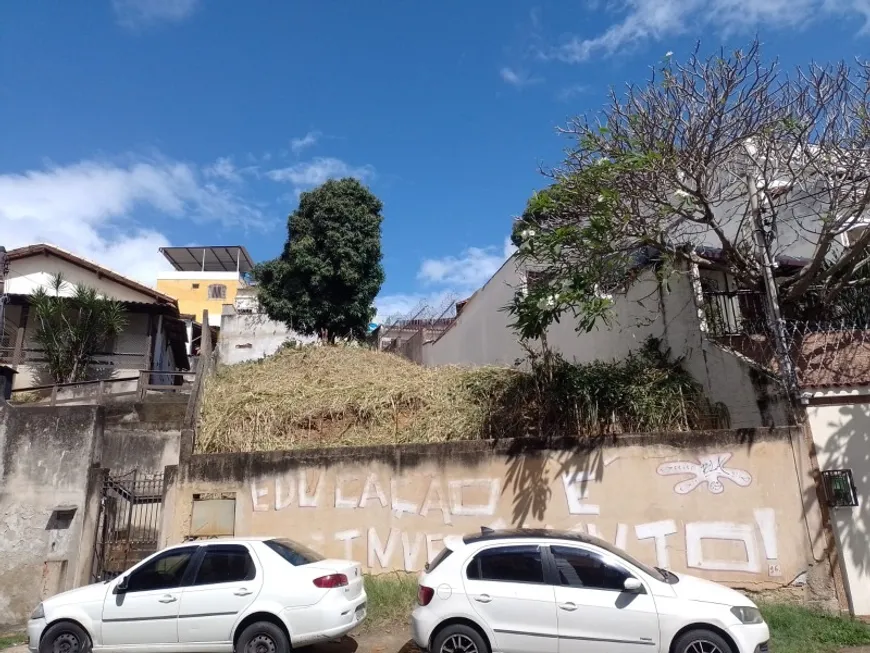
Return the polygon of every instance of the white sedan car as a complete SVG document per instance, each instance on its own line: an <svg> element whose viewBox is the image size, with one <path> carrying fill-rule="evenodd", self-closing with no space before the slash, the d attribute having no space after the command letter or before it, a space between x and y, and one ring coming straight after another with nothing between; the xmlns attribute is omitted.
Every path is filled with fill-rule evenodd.
<svg viewBox="0 0 870 653"><path fill-rule="evenodd" d="M414 640L420 648L436 653L724 653L768 653L769 630L757 607L742 594L712 582L645 565L602 540L578 534L549 531L494 531L484 528L480 535L445 539L446 547L419 577L418 606L411 615Z"/></svg>
<svg viewBox="0 0 870 653"><path fill-rule="evenodd" d="M27 625L31 653L87 653L93 651L233 653L288 653L292 648L341 637L361 623L366 613L366 599L360 565L352 561L326 559L306 547L281 538L207 540L171 547L152 555L114 580L69 591L46 600L35 609Z"/></svg>

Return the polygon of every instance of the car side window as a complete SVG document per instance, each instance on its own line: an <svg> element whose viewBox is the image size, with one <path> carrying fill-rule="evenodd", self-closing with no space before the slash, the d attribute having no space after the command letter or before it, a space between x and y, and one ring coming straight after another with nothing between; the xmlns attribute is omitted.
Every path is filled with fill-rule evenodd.
<svg viewBox="0 0 870 653"><path fill-rule="evenodd" d="M506 582L531 583L544 583L544 575L541 546L527 545L525 546L509 546L486 549L476 555L466 569L466 575L468 579Z"/></svg>
<svg viewBox="0 0 870 653"><path fill-rule="evenodd" d="M256 573L256 568L247 547L239 545L213 545L205 547L205 552L194 580L193 585L203 585L244 581L255 579Z"/></svg>
<svg viewBox="0 0 870 653"><path fill-rule="evenodd" d="M553 546L551 548L560 584L564 586L582 588L618 591L623 591L625 580L633 576L622 568L608 562L605 558L596 553L581 548Z"/></svg>
<svg viewBox="0 0 870 653"><path fill-rule="evenodd" d="M127 592L134 592L176 588L180 586L185 573L196 550L195 546L182 549L175 549L158 556L129 575L127 587Z"/></svg>

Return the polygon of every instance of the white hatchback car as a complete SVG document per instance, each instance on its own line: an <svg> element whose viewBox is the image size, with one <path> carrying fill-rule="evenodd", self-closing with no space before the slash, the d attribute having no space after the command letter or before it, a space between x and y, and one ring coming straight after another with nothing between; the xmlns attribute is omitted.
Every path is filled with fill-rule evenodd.
<svg viewBox="0 0 870 653"><path fill-rule="evenodd" d="M326 559L308 548L283 538L205 540L171 547L150 556L114 580L69 591L47 599L36 608L27 625L31 653L87 653L91 651L233 653L289 653L290 648L340 638L362 622L366 613L366 598L360 564L352 561Z"/></svg>
<svg viewBox="0 0 870 653"><path fill-rule="evenodd" d="M768 653L769 630L757 607L742 594L712 582L645 565L600 539L578 534L542 530L494 531L485 529L478 535L445 539L445 548L419 577L418 606L411 617L415 644L433 653L669 653Z"/></svg>

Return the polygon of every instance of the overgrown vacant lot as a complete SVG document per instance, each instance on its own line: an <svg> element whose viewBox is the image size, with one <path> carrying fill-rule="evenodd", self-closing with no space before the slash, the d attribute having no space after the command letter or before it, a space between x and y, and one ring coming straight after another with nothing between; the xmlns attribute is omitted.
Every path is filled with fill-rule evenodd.
<svg viewBox="0 0 870 653"><path fill-rule="evenodd" d="M512 437L527 435L554 436L693 429L711 412L697 384L677 365L658 352L655 343L650 343L638 354L618 364L602 363L580 366L557 360L548 366L536 365L530 373L508 368L424 368L394 355L357 347L314 346L284 350L265 360L221 368L206 384L197 448L205 453L276 450L310 447L418 443Z"/></svg>

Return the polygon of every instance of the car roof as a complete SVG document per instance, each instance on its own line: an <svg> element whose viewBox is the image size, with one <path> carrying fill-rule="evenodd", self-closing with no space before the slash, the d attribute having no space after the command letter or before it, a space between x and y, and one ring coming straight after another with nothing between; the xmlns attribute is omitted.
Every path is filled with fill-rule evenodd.
<svg viewBox="0 0 870 653"><path fill-rule="evenodd" d="M578 532L549 529L514 529L496 530L483 527L479 533L467 535L462 538L463 542L468 545L496 540L533 539L545 539L564 540L596 545L601 545L604 541L593 536Z"/></svg>
<svg viewBox="0 0 870 653"><path fill-rule="evenodd" d="M270 536L242 537L244 538L225 536L219 536L217 537L205 537L193 539L174 545L166 547L166 550L180 547L213 544L248 544L267 541L281 538Z"/></svg>

